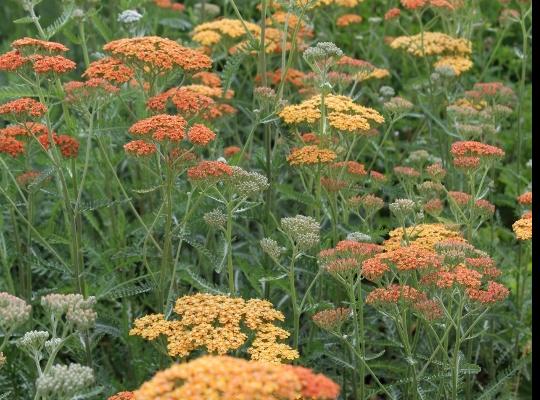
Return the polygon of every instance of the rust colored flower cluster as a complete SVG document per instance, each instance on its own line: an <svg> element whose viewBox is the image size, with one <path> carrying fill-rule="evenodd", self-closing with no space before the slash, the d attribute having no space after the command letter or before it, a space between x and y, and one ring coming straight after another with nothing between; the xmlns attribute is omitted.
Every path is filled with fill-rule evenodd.
<svg viewBox="0 0 540 400"><path fill-rule="evenodd" d="M455 10L463 4L463 0L401 0L402 6L407 9L412 10L418 9L423 7L430 6L436 8L441 8L451 10Z"/></svg>
<svg viewBox="0 0 540 400"><path fill-rule="evenodd" d="M25 147L24 143L18 140L12 136L7 136L0 133L0 154L4 153L9 155L12 157L17 157L25 152Z"/></svg>
<svg viewBox="0 0 540 400"><path fill-rule="evenodd" d="M170 103L179 113L188 117L199 116L207 120L213 120L229 114L232 114L237 111L230 105L218 101L224 98L230 98L233 94L231 90L225 93L221 87L213 87L202 85L190 85L177 88L173 88L152 97L148 100L147 105L152 111L164 112Z"/></svg>
<svg viewBox="0 0 540 400"><path fill-rule="evenodd" d="M109 397L107 400L136 400L134 392L128 391L123 391Z"/></svg>
<svg viewBox="0 0 540 400"><path fill-rule="evenodd" d="M401 305L411 308L429 320L434 320L441 317L443 314L442 308L436 299L429 299L425 293L410 286L405 285L392 284L386 287L377 288L371 291L366 298L366 303L377 307L386 308L390 306Z"/></svg>
<svg viewBox="0 0 540 400"><path fill-rule="evenodd" d="M194 72L212 67L212 61L208 56L195 50L185 47L170 39L154 36L147 36L145 37L140 37L120 39L108 43L104 45L103 49L121 62L129 67L136 68L144 72L161 72L170 71L175 68L179 68L187 72Z"/></svg>
<svg viewBox="0 0 540 400"><path fill-rule="evenodd" d="M312 319L315 324L321 328L327 330L334 330L339 329L344 322L351 316L351 309L349 308L339 307L337 308L320 311L313 315Z"/></svg>
<svg viewBox="0 0 540 400"><path fill-rule="evenodd" d="M15 49L21 52L27 52L31 54L40 53L50 54L61 53L67 52L69 49L61 43L46 41L34 38L24 37L25 38L18 39L12 42L11 46Z"/></svg>
<svg viewBox="0 0 540 400"><path fill-rule="evenodd" d="M262 360L275 363L298 358L298 353L287 345L278 341L289 337L288 332L274 325L275 321L284 321L284 315L279 311L275 310L270 302L258 299L245 300L241 298L233 298L225 296L198 293L194 295L181 297L176 302L174 311L181 318L177 320L165 320L163 314L154 314L145 316L136 320L130 334L140 336L148 340L153 340L162 335L167 336L169 355L183 357L200 348L204 348L210 353L222 355L239 348L247 341L248 337L244 331L249 330L256 334L248 352L253 360Z"/></svg>
<svg viewBox="0 0 540 400"><path fill-rule="evenodd" d="M362 22L364 20L363 19L360 15L356 14L344 14L336 19L336 26L341 27L347 27L354 24L358 24Z"/></svg>
<svg viewBox="0 0 540 400"><path fill-rule="evenodd" d="M232 176L234 170L229 165L223 162L219 161L207 161L205 160L200 162L195 166L188 169L187 174L189 180L194 182L201 181L212 181L219 180L228 176Z"/></svg>
<svg viewBox="0 0 540 400"><path fill-rule="evenodd" d="M71 81L64 84L64 89L66 93L66 101L73 103L82 103L86 104L94 100L101 99L117 92L119 89L111 84L106 79L100 78L92 78L84 82L76 81Z"/></svg>
<svg viewBox="0 0 540 400"><path fill-rule="evenodd" d="M20 98L1 105L0 106L0 116L7 118L12 118L18 121L21 121L27 119L33 119L42 117L47 111L47 107L43 104L38 101L34 100L30 98Z"/></svg>
<svg viewBox="0 0 540 400"><path fill-rule="evenodd" d="M58 135L55 133L51 133L52 139L55 144L59 149L62 155L66 158L73 158L77 157L79 149L79 142L74 138L68 135ZM45 150L49 149L50 145L49 134L43 134L37 138L40 143Z"/></svg>
<svg viewBox="0 0 540 400"><path fill-rule="evenodd" d="M189 140L192 143L199 146L206 146L215 139L216 135L211 129L202 124L194 124L189 130L187 134Z"/></svg>
<svg viewBox="0 0 540 400"><path fill-rule="evenodd" d="M328 273L343 276L353 274L360 273L363 261L383 251L383 247L373 243L367 243L350 240L342 240L333 248L323 250L318 254L319 263L324 270Z"/></svg>
<svg viewBox="0 0 540 400"><path fill-rule="evenodd" d="M424 271L437 269L441 267L441 262L440 258L434 251L417 246L413 245L398 248L384 253L378 254L374 257L363 262L361 271L363 276L370 281L377 281L387 272L394 268L399 272L414 271Z"/></svg>
<svg viewBox="0 0 540 400"><path fill-rule="evenodd" d="M340 391L337 384L322 374L315 374L310 370L302 367L279 365L257 361L250 361L224 356L204 356L188 363L176 364L166 370L158 372L152 379L144 383L135 393L135 399L140 400L200 400L204 399L221 400L239 399L252 400L296 400L300 399L313 400L336 400Z"/></svg>
<svg viewBox="0 0 540 400"><path fill-rule="evenodd" d="M532 192L525 192L517 198L519 204L524 205L532 205Z"/></svg>
<svg viewBox="0 0 540 400"><path fill-rule="evenodd" d="M177 142L182 140L185 135L185 130L187 126L187 121L183 118L179 116L174 116L163 114L161 114L146 118L137 122L130 127L129 132L134 135L140 135L145 137L149 137L158 142L167 141Z"/></svg>
<svg viewBox="0 0 540 400"><path fill-rule="evenodd" d="M135 140L127 143L123 146L126 153L138 157L142 157L149 156L157 152L157 147L155 144L146 142L143 140Z"/></svg>
<svg viewBox="0 0 540 400"><path fill-rule="evenodd" d="M451 151L452 155L456 158L465 157L477 157L481 159L501 158L505 156L505 152L498 147L475 141L461 141L457 142L454 142L451 147Z"/></svg>
<svg viewBox="0 0 540 400"><path fill-rule="evenodd" d="M0 71L6 71L11 72L18 71L25 72L24 68L28 66L37 74L47 74L49 73L62 74L72 71L76 68L76 64L71 60L59 54L68 51L68 48L59 43L40 40L26 37L15 41L10 45L15 49L4 54L0 55Z"/></svg>
<svg viewBox="0 0 540 400"><path fill-rule="evenodd" d="M93 61L82 75L84 78L89 79L97 78L104 79L112 83L117 84L125 83L133 79L134 75L133 69L126 66L121 61L111 57L105 57L95 61Z"/></svg>
<svg viewBox="0 0 540 400"><path fill-rule="evenodd" d="M469 288L467 291L467 295L472 301L487 305L499 302L507 298L509 294L509 290L501 284L496 282L490 281L487 285L487 289Z"/></svg>
<svg viewBox="0 0 540 400"><path fill-rule="evenodd" d="M169 9L175 11L180 11L178 12L185 10L185 6L184 4L175 2L171 0L154 0L154 3L157 7L165 9Z"/></svg>

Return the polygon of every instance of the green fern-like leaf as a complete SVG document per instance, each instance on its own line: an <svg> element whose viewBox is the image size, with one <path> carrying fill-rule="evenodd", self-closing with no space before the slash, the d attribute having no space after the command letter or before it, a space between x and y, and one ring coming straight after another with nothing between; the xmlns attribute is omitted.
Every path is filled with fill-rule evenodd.
<svg viewBox="0 0 540 400"><path fill-rule="evenodd" d="M50 25L45 29L45 34L47 39L51 38L55 35L68 23L71 18L74 8L74 2L65 7L60 17L59 17Z"/></svg>

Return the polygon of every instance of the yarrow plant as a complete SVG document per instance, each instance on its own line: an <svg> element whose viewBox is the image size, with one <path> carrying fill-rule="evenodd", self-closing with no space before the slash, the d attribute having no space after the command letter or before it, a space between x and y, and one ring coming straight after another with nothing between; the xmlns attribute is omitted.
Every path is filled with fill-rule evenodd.
<svg viewBox="0 0 540 400"><path fill-rule="evenodd" d="M532 393L532 62L532 2L528 0L278 0L181 1L177 0L14 0L0 12L0 398L19 400L318 400L525 399Z"/></svg>

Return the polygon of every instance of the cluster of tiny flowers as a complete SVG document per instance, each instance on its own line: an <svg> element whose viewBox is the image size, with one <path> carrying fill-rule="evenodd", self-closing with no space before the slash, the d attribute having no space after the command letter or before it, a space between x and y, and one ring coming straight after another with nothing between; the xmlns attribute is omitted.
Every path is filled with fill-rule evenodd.
<svg viewBox="0 0 540 400"><path fill-rule="evenodd" d="M383 251L382 247L373 243L368 243L351 240L342 240L333 248L322 250L318 256L321 267L327 272L333 275L344 276L360 272L362 263L367 259Z"/></svg>
<svg viewBox="0 0 540 400"><path fill-rule="evenodd" d="M509 294L509 290L501 284L496 282L491 281L487 283L487 287L485 290L476 288L471 288L467 289L467 295L472 301L487 305L495 303L502 301L507 298Z"/></svg>
<svg viewBox="0 0 540 400"><path fill-rule="evenodd" d="M206 224L214 228L219 228L217 229L224 227L227 221L227 217L223 212L221 209L217 208L213 210L204 214L203 218Z"/></svg>
<svg viewBox="0 0 540 400"><path fill-rule="evenodd" d="M346 308L340 307L337 308L320 311L313 315L312 318L313 322L322 329L331 331L334 330L338 330L341 326L351 315L351 308Z"/></svg>
<svg viewBox="0 0 540 400"><path fill-rule="evenodd" d="M366 135L375 125L384 123L384 118L380 113L373 109L356 104L351 98L345 96L328 94L324 99L324 106L329 110L328 117L329 125L339 131ZM311 98L297 105L286 106L280 111L279 116L288 124L316 124L321 117L321 111L322 95L316 95Z"/></svg>
<svg viewBox="0 0 540 400"><path fill-rule="evenodd" d="M49 371L37 378L36 383L37 392L42 396L46 398L53 398L62 400L69 399L78 394L93 384L95 380L93 371L91 368L77 364L69 364L69 366L63 365L55 365L51 367Z"/></svg>
<svg viewBox="0 0 540 400"><path fill-rule="evenodd" d="M249 197L257 195L269 187L268 180L266 177L256 172L248 172L240 167L234 166L232 167L232 174L228 180L228 182L234 192L241 196Z"/></svg>
<svg viewBox="0 0 540 400"><path fill-rule="evenodd" d="M84 330L92 327L95 323L97 315L93 308L96 302L96 298L92 296L85 299L81 294L49 294L41 298L41 304L47 312L54 315L59 319L65 314L66 321L72 323L77 329Z"/></svg>
<svg viewBox="0 0 540 400"><path fill-rule="evenodd" d="M416 207L416 203L412 200L408 199L396 199L393 203L389 204L389 209L399 220L403 220L415 212Z"/></svg>
<svg viewBox="0 0 540 400"><path fill-rule="evenodd" d="M129 334L140 336L148 340L153 340L162 335L166 335L169 355L182 357L201 347L205 348L211 353L222 355L239 348L245 343L248 337L243 331L243 326L255 333L255 337L247 351L253 360L263 360L275 363L298 358L297 352L279 341L288 337L288 332L274 325L274 321L284 321L284 315L273 308L272 304L265 300L253 299L246 301L241 298L233 298L225 296L198 293L194 295L181 297L176 302L174 311L181 318L177 320L165 320L163 314L153 314L142 317L136 320Z"/></svg>
<svg viewBox="0 0 540 400"><path fill-rule="evenodd" d="M281 219L281 225L284 232L291 237L300 250L308 250L313 247L318 245L320 240L320 224L312 217L300 215L293 217L286 217Z"/></svg>
<svg viewBox="0 0 540 400"><path fill-rule="evenodd" d="M397 228L389 232L389 238L384 241L383 245L387 251L393 250L402 247L406 236L408 239L409 245L413 245L427 249L433 250L435 245L440 242L449 239L454 239L460 241L465 241L459 231L443 224L419 224L414 226L405 228Z"/></svg>
<svg viewBox="0 0 540 400"><path fill-rule="evenodd" d="M250 361L224 356L204 356L187 363L177 364L163 371L158 372L152 379L144 383L135 393L135 399L140 400L162 400L174 398L186 400L211 399L215 400L242 399L273 400L296 400L301 398L313 400L336 400L340 391L338 385L328 378L320 374L315 374L310 370L300 367L273 364L255 361Z"/></svg>
<svg viewBox="0 0 540 400"><path fill-rule="evenodd" d="M17 72L23 74L28 71L27 67L30 67L33 72L38 75L49 74L63 74L71 71L76 68L75 62L59 54L68 51L67 47L59 43L43 41L38 39L28 38L24 38L16 40L12 44L13 51L0 55L0 71Z"/></svg>
<svg viewBox="0 0 540 400"><path fill-rule="evenodd" d="M103 49L113 57L129 67L138 69L142 72L159 71L170 71L174 68L179 68L185 71L194 72L211 67L212 60L207 56L195 50L185 47L170 39L154 36L127 38L115 40L106 44Z"/></svg>
<svg viewBox="0 0 540 400"><path fill-rule="evenodd" d="M14 100L4 104L0 105L0 115L7 118L12 118L18 121L29 119L33 119L42 117L47 111L47 107L43 104L38 101L34 100L30 98L19 98L21 99Z"/></svg>
<svg viewBox="0 0 540 400"><path fill-rule="evenodd" d="M136 400L134 392L128 391L124 391L117 393L114 395L109 397L107 400Z"/></svg>
<svg viewBox="0 0 540 400"><path fill-rule="evenodd" d="M49 333L45 331L38 331L32 330L34 331L29 331L25 333L23 337L16 342L17 346L23 349L31 354L39 353L45 344L49 337Z"/></svg>
<svg viewBox="0 0 540 400"><path fill-rule="evenodd" d="M31 306L29 305L23 300L17 297L4 292L0 292L0 327L4 333L26 322L30 316L31 310Z"/></svg>
<svg viewBox="0 0 540 400"><path fill-rule="evenodd" d="M346 14L341 16L336 19L336 26L341 27L346 27L354 24L358 24L362 22L363 18L359 15L355 14Z"/></svg>
<svg viewBox="0 0 540 400"><path fill-rule="evenodd" d="M532 239L532 218L524 217L513 223L512 227L517 239L523 241Z"/></svg>
<svg viewBox="0 0 540 400"><path fill-rule="evenodd" d="M219 161L205 161L200 162L196 165L188 169L187 174L188 179L193 182L198 182L202 181L207 182L214 182L222 180L227 177L231 177L233 174L233 168L227 164L223 162Z"/></svg>
<svg viewBox="0 0 540 400"><path fill-rule="evenodd" d="M276 241L270 238L263 238L259 242L262 249L265 253L269 255L272 259L277 260L280 256L282 252L282 248L280 247Z"/></svg>
<svg viewBox="0 0 540 400"><path fill-rule="evenodd" d="M315 145L303 146L305 147L297 148L293 149L287 159L290 165L294 166L299 165L299 166L308 165L315 165L329 163L335 160L337 156L335 152L329 149L320 148Z"/></svg>

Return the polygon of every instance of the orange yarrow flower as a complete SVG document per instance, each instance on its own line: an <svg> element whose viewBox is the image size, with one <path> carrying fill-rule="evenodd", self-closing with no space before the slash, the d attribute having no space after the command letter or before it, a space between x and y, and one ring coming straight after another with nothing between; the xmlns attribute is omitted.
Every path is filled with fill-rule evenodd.
<svg viewBox="0 0 540 400"><path fill-rule="evenodd" d="M132 125L129 131L131 134L136 135L151 136L152 139L159 142L167 140L177 142L182 140L185 136L184 132L187 126L187 121L183 118L179 116L174 116L163 114L149 117L139 121Z"/></svg>
<svg viewBox="0 0 540 400"><path fill-rule="evenodd" d="M114 57L129 65L138 66L143 68L144 72L148 72L152 70L156 70L161 72L170 71L174 68L180 68L185 71L190 72L206 69L211 67L212 61L208 56L195 50L183 46L172 40L156 36L148 36L144 37L126 38L112 41L106 44L103 49Z"/></svg>
<svg viewBox="0 0 540 400"><path fill-rule="evenodd" d="M192 181L196 181L210 179L217 179L233 175L233 169L227 164L223 162L219 161L201 161L195 166L188 169L187 173L188 179Z"/></svg>
<svg viewBox="0 0 540 400"><path fill-rule="evenodd" d="M335 152L329 149L322 149L314 145L311 145L293 149L287 159L290 165L294 166L297 165L312 165L328 163L334 161L337 156Z"/></svg>

